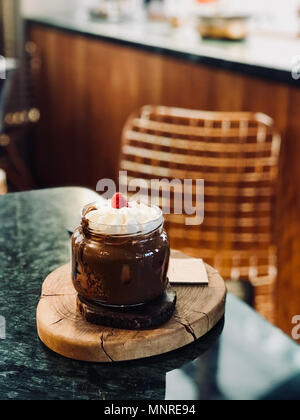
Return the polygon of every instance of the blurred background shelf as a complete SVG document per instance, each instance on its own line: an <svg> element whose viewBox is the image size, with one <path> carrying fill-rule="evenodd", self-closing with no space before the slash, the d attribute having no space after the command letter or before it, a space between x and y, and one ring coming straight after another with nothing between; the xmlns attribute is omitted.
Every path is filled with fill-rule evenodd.
<svg viewBox="0 0 300 420"><path fill-rule="evenodd" d="M299 80L292 79L293 61L300 43L300 39L291 37L273 36L266 34L251 34L246 41L236 42L221 40L215 40L201 39L200 35L192 28L181 30L171 27L165 22L160 23L148 21L132 22L127 20L118 24L99 21L93 21L88 18L80 20L69 15L26 15L26 21L30 26L35 24L46 27L64 31L68 33L106 41L114 42L120 45L128 45L142 50L179 58L196 63L212 65L219 68L240 71L249 75L265 77L284 82L299 85Z"/></svg>

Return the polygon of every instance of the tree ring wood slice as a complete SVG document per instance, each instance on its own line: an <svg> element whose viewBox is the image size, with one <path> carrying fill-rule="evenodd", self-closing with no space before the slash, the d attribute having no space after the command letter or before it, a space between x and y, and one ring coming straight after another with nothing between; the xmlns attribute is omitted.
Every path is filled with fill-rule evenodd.
<svg viewBox="0 0 300 420"><path fill-rule="evenodd" d="M127 308L114 308L93 304L82 297L77 297L77 309L87 322L97 325L121 329L136 330L154 328L160 326L170 320L175 310L177 297L174 289L170 285L165 293L159 298L147 304L139 306Z"/></svg>
<svg viewBox="0 0 300 420"><path fill-rule="evenodd" d="M90 362L114 362L139 359L166 353L180 348L193 342L206 334L220 321L225 312L226 290L225 283L216 270L206 265L209 281L209 286L176 285L171 287L175 290L177 297L176 308L171 319L159 327L150 329L128 330L95 325L87 322L77 309L77 294L73 286L70 271L70 265L68 264L59 268L49 275L44 282L42 289L42 294L37 309L37 328L40 339L48 348L62 356L73 359ZM172 251L172 258L187 258L184 254Z"/></svg>

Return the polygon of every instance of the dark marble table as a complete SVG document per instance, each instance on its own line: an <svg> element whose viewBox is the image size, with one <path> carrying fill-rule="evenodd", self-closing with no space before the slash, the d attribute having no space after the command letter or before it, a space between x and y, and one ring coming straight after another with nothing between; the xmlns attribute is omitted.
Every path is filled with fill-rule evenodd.
<svg viewBox="0 0 300 420"><path fill-rule="evenodd" d="M80 188L64 188L12 194L0 198L0 378L0 399L101 399L110 400L127 399L138 400L243 399L300 399L300 348L285 335L265 321L250 308L233 296L228 296L226 316L207 336L184 349L151 359L123 363L98 365L67 360L46 349L36 335L35 312L44 278L55 268L68 261L70 242L67 228L77 223L80 208L86 203L93 201L94 193ZM3 324L4 318L6 322L6 335L5 340Z"/></svg>

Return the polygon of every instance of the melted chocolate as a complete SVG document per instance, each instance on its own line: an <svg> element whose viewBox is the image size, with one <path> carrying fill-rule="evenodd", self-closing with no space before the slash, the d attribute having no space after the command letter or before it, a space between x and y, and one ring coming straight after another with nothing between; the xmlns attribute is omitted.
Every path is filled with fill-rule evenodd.
<svg viewBox="0 0 300 420"><path fill-rule="evenodd" d="M167 276L170 253L169 239L166 233L161 227L153 232L144 235L122 236L96 235L89 232L83 216L83 223L74 233L72 240L72 275L75 288L80 296L94 303L102 303L108 305L135 305L152 301L162 295L166 289L168 284Z"/></svg>

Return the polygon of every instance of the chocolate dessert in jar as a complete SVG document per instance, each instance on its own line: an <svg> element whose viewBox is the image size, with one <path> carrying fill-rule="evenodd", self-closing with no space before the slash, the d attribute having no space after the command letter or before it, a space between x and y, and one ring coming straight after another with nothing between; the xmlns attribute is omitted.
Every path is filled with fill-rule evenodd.
<svg viewBox="0 0 300 420"><path fill-rule="evenodd" d="M168 235L163 229L164 219L161 210L157 207L149 207L144 204L135 202L128 203L123 195L117 194L110 200L100 201L87 206L84 211L81 224L74 233L72 239L72 273L73 283L80 299L92 304L127 308L133 307L151 302L163 295L168 285L167 275L170 255L170 247Z"/></svg>

